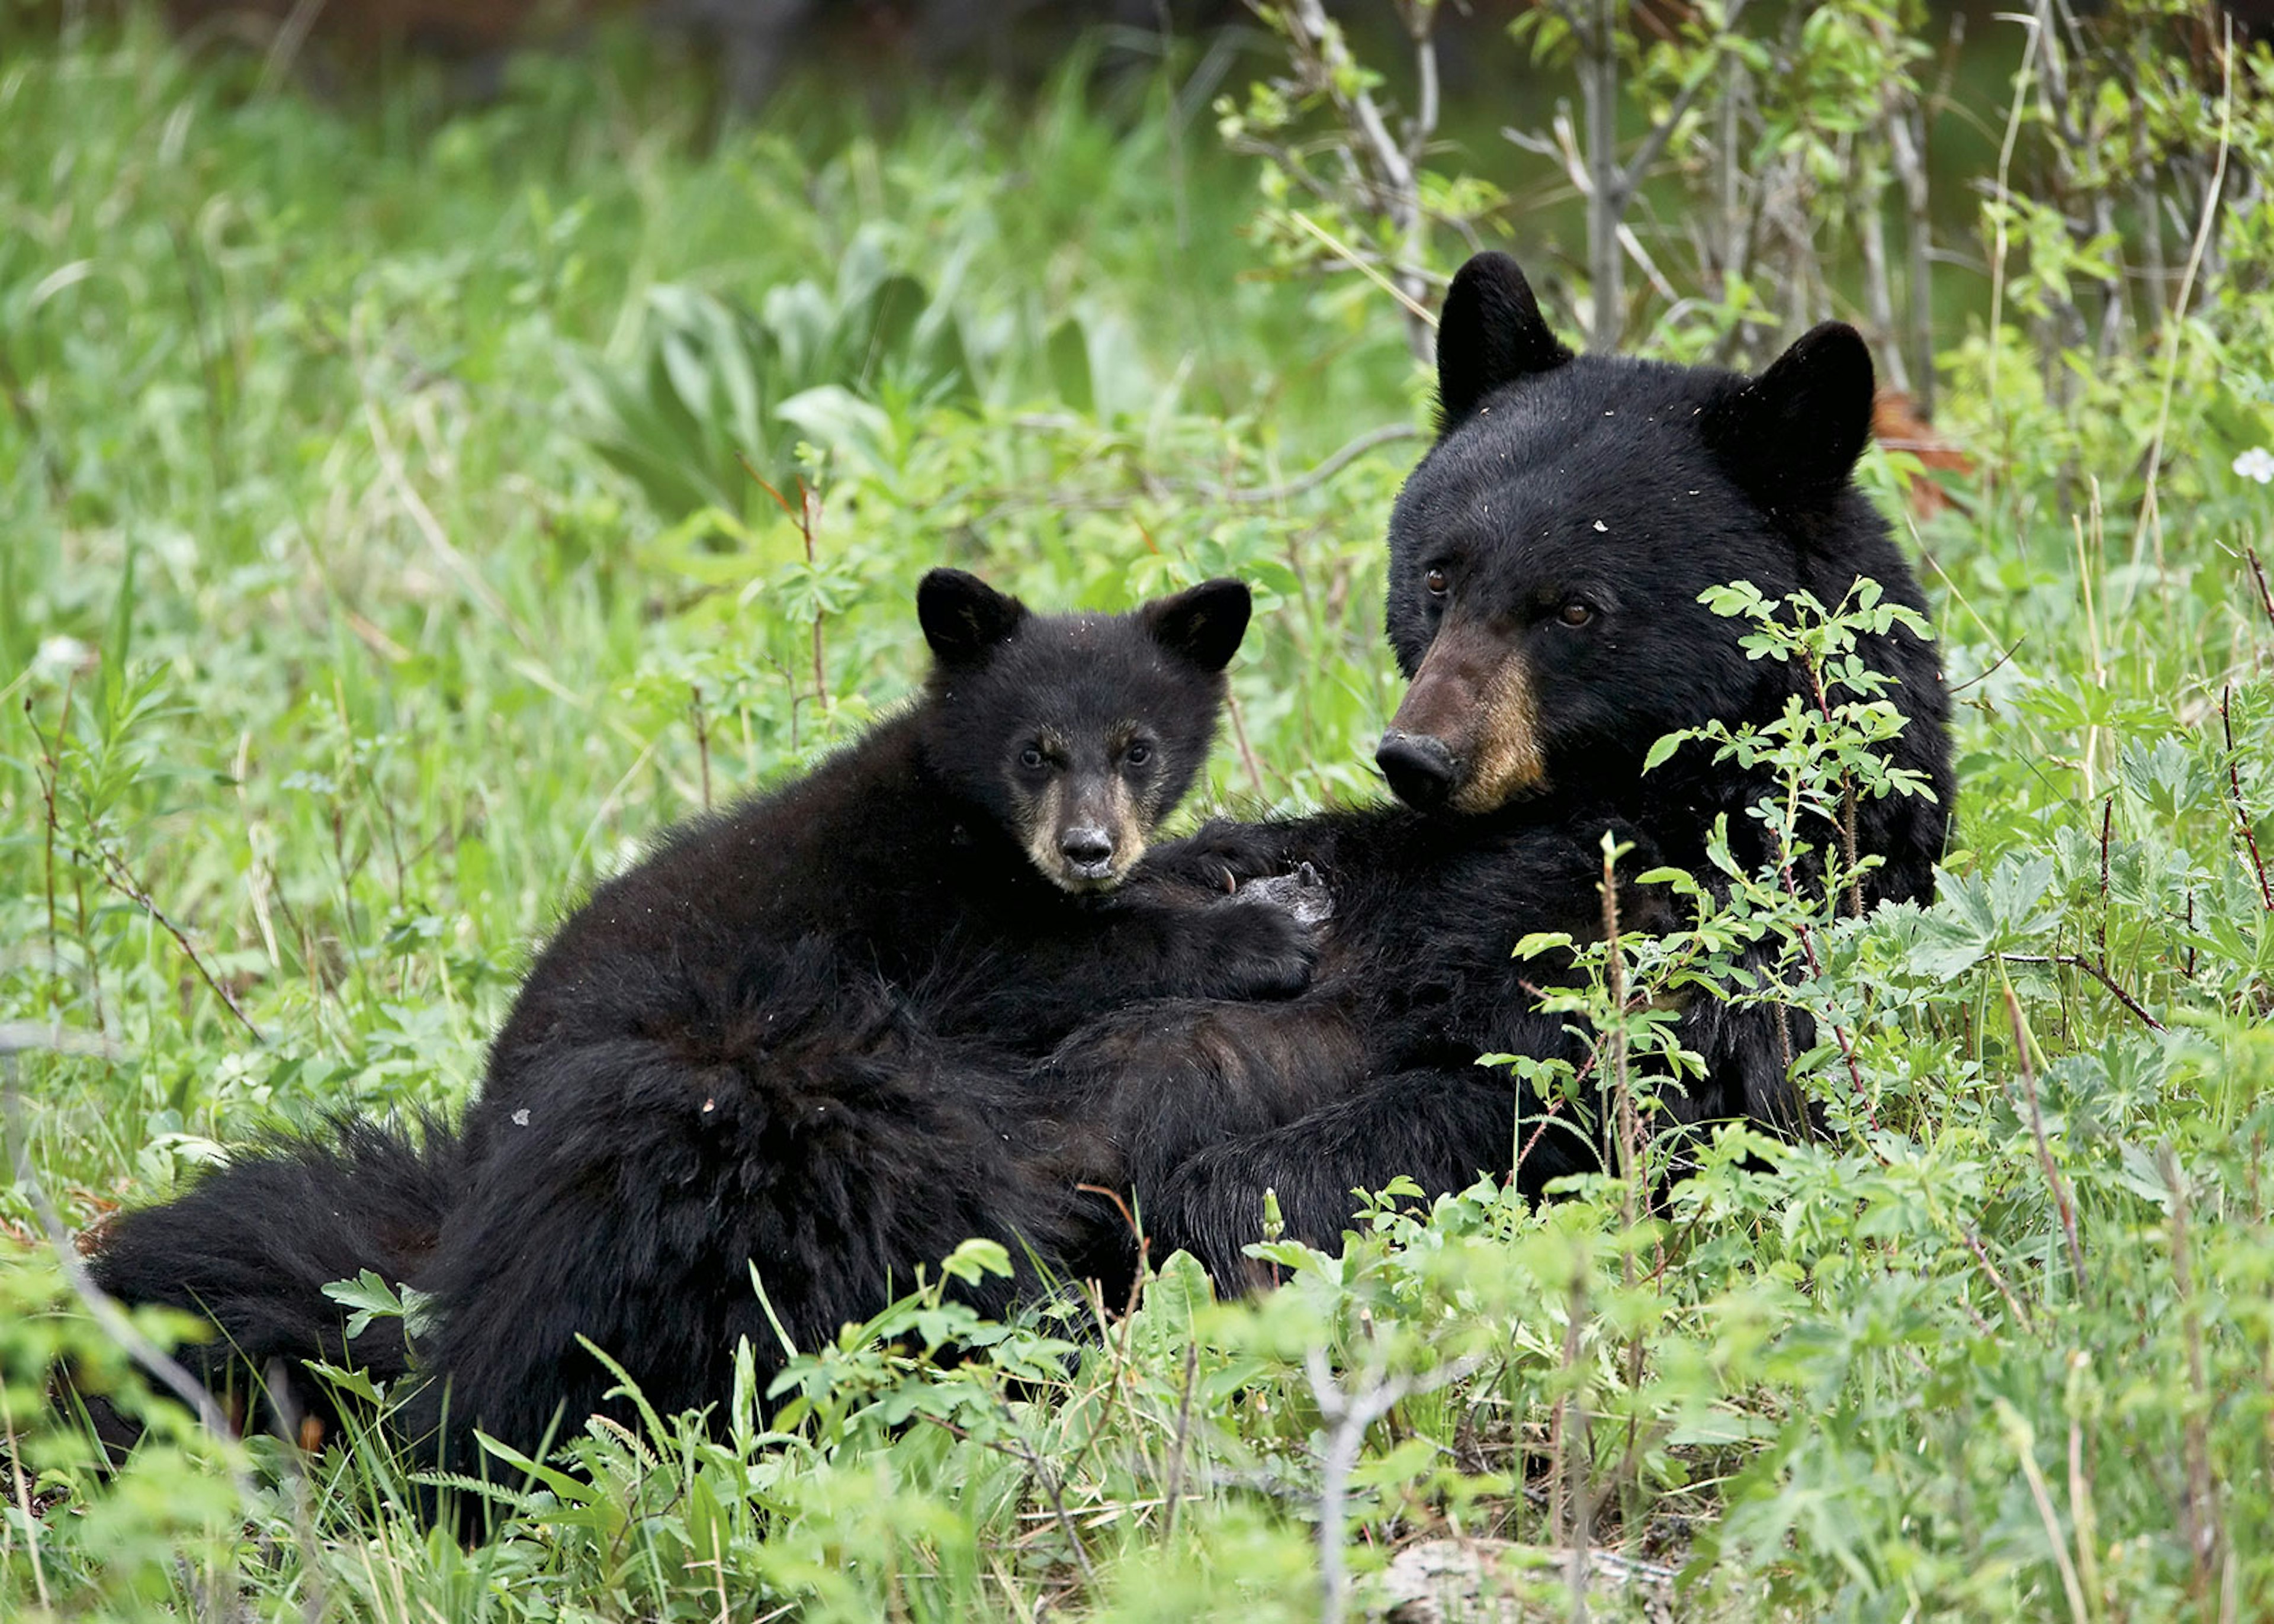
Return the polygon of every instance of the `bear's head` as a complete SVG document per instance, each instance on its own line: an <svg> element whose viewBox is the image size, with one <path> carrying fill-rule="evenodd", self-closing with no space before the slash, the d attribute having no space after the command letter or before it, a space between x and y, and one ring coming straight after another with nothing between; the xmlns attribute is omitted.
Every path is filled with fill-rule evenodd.
<svg viewBox="0 0 2274 1624"><path fill-rule="evenodd" d="M926 764L944 787L989 816L1050 882L1069 891L1100 891L1117 885L1142 856L1155 828L1185 795L1209 755L1225 693L1224 668L1240 644L1252 610L1248 589L1236 580L1215 579L1124 614L1039 615L965 571L940 568L926 575L918 591L919 617L934 659L923 738Z"/></svg>
<svg viewBox="0 0 2274 1624"><path fill-rule="evenodd" d="M1709 587L1745 578L1774 600L1799 589L1835 605L1859 575L1877 579L1896 602L1924 607L1910 572L1851 476L1869 436L1875 382L1869 351L1853 327L1829 322L1804 335L1758 377L1623 357L1575 355L1550 332L1520 271L1505 255L1472 257L1450 286L1438 333L1440 434L1400 492L1390 524L1386 630L1410 684L1376 758L1395 793L1417 808L1479 814L1548 789L1618 794L1635 786L1648 748L1661 735L1718 718L1733 723L1774 715L1796 677L1773 661L1747 659L1738 623L1715 615L1698 600ZM1931 650L1901 631L1863 651L1892 676L1939 786L1946 778L1942 688Z"/></svg>

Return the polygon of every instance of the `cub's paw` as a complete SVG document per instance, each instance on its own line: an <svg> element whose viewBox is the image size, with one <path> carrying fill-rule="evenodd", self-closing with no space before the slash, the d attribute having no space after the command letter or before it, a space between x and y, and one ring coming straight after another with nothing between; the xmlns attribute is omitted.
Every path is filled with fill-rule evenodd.
<svg viewBox="0 0 2274 1624"><path fill-rule="evenodd" d="M1239 899L1279 907L1305 926L1316 927L1328 921L1333 916L1334 904L1330 889L1313 864L1304 861L1291 872L1248 881L1239 887Z"/></svg>
<svg viewBox="0 0 2274 1624"><path fill-rule="evenodd" d="M1238 898L1208 909L1202 916L1209 925L1203 947L1207 957L1193 994L1201 997L1237 1000L1288 997L1303 991L1309 984L1320 946L1314 929L1289 908Z"/></svg>
<svg viewBox="0 0 2274 1624"><path fill-rule="evenodd" d="M1209 822L1186 838L1165 843L1148 853L1139 871L1141 876L1228 895L1246 883L1277 875L1287 867L1284 831L1270 825L1245 824L1221 820Z"/></svg>

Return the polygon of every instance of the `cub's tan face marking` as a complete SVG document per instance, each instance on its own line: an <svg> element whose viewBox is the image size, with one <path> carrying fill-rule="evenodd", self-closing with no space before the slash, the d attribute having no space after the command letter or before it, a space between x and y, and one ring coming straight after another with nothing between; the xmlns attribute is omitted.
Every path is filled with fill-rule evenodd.
<svg viewBox="0 0 2274 1624"><path fill-rule="evenodd" d="M1453 620L1439 630L1390 725L1392 730L1438 739L1456 760L1458 779L1449 803L1454 810L1472 814L1492 811L1519 793L1541 787L1546 782L1545 754L1540 736L1537 702L1523 658L1483 626Z"/></svg>
<svg viewBox="0 0 2274 1624"><path fill-rule="evenodd" d="M1144 855L1158 811L1150 778L1144 794L1135 793L1119 766L1140 732L1134 724L1122 724L1108 733L1103 763L1081 763L1065 740L1046 733L1038 742L1055 770L1035 787L1022 788L1017 795L1024 850L1037 870L1058 887L1075 893L1102 892L1118 886ZM1065 849L1070 831L1096 831L1111 842L1111 853L1103 872L1088 872Z"/></svg>

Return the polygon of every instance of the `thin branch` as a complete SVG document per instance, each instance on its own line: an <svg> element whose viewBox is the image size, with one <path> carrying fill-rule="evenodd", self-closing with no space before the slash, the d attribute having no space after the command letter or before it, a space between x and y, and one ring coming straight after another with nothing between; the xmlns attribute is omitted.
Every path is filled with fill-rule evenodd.
<svg viewBox="0 0 2274 1624"><path fill-rule="evenodd" d="M2052 1154L2042 1116L2029 1035L2019 1002L2009 986L2003 990L2016 1044L2018 1065L2024 1086L2028 1112L2038 1161L2052 1195L2080 1297L2084 1293L2087 1278L2074 1205L2067 1182Z"/></svg>
<svg viewBox="0 0 2274 1624"><path fill-rule="evenodd" d="M93 856L74 847L70 853L79 863L94 867L98 877L108 887L132 901L172 937L200 976L257 1043L266 1044L265 1035L249 1018L226 987L220 981L183 930L167 915L118 856L104 848Z"/></svg>
<svg viewBox="0 0 2274 1624"><path fill-rule="evenodd" d="M16 1184L35 1213L64 1281L96 1324L139 1367L191 1409L207 1432L225 1444L234 1440L234 1430L213 1394L177 1362L142 1335L117 1300L97 1286L31 1162L29 1131L22 1107L18 1053L29 1047L108 1053L109 1047L79 1035L42 1030L42 1034L28 1034L13 1026L0 1029L0 1115L13 1147L13 1174ZM241 1463L231 1462L228 1470L251 1520L256 1502L254 1485Z"/></svg>
<svg viewBox="0 0 2274 1624"><path fill-rule="evenodd" d="M2270 885L2269 876L2240 780L2240 756L2235 743L2231 718L2232 683L2223 689L2219 708L2228 757L2230 792L2240 836L2248 855L2266 912L2274 913L2274 885Z"/></svg>
<svg viewBox="0 0 2274 1624"><path fill-rule="evenodd" d="M1275 504L1305 493L1328 481L1367 452L1383 445L1424 437L1424 431L1414 425L1400 423L1383 425L1359 434L1304 473L1277 485L1251 487L1201 487L1199 494L1217 501L1245 504Z"/></svg>
<svg viewBox="0 0 2274 1624"><path fill-rule="evenodd" d="M2103 966L2078 954L2026 954L2007 952L1999 955L2003 962L2018 965L2066 967L2084 971L2103 985L2132 1015L2155 1032L2163 1033L2169 1029L2110 975Z"/></svg>
<svg viewBox="0 0 2274 1624"><path fill-rule="evenodd" d="M2245 554L2255 583L2260 603L2270 627L2274 627L2274 589L2270 589L2267 574L2255 549L2246 546Z"/></svg>
<svg viewBox="0 0 2274 1624"><path fill-rule="evenodd" d="M2130 560L2134 568L2133 594L2136 594L2137 569L2151 528L2157 538L2158 568L2162 564L2162 531L2157 489L2184 328L2194 288L2218 218L2218 204L2223 192L2231 144L2233 105L2232 19L2226 20L2226 50L2223 53L2219 132L2212 176L2205 194L2198 226L2181 281L2176 304L2168 320L2162 367L2164 378L2157 417L2147 459L2145 490Z"/></svg>

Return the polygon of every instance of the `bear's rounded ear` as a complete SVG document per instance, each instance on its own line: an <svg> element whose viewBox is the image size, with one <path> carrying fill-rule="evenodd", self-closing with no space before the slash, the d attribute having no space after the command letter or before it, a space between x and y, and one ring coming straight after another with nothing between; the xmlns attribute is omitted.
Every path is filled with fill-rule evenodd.
<svg viewBox="0 0 2274 1624"><path fill-rule="evenodd" d="M1873 365L1866 342L1852 326L1826 321L1800 337L1765 371L1712 409L1706 429L1708 442L1743 486L1766 506L1773 508L1821 507L1844 490L1871 434L1876 387Z"/></svg>
<svg viewBox="0 0 2274 1624"><path fill-rule="evenodd" d="M970 665L982 663L1013 634L1028 612L1020 600L994 590L973 574L952 568L934 568L922 578L917 595L918 617L933 655L942 665Z"/></svg>
<svg viewBox="0 0 2274 1624"><path fill-rule="evenodd" d="M1205 672L1221 672L1239 649L1252 613L1252 600L1248 587L1235 579L1213 579L1177 594L1148 603L1140 612L1141 621L1152 636L1165 648Z"/></svg>
<svg viewBox="0 0 2274 1624"><path fill-rule="evenodd" d="M1550 370L1570 359L1573 354L1548 329L1532 289L1514 260L1502 252L1487 252L1473 255L1456 274L1445 299L1437 332L1440 435L1468 418L1486 395L1524 376Z"/></svg>

